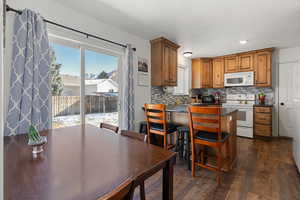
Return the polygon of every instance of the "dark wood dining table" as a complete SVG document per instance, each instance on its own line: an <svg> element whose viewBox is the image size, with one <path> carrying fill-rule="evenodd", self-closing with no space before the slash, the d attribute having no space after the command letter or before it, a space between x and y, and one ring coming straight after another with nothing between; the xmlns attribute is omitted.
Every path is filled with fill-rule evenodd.
<svg viewBox="0 0 300 200"><path fill-rule="evenodd" d="M28 200L93 200L98 198L111 191L123 182L129 178L134 178L136 185L145 180L160 170L163 170L162 198L165 200L173 199L173 166L176 161L176 153L167 151L162 148L109 132L91 125L82 125L44 131L40 134L47 136L48 142L44 147L44 151L34 158L32 154L32 149L27 144L27 139L26 135L11 136L4 138L4 200L11 200L19 199Z"/></svg>

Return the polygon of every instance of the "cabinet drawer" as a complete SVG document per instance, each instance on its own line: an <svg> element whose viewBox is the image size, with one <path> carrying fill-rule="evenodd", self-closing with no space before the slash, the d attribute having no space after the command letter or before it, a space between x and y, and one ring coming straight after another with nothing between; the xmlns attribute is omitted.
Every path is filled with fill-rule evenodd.
<svg viewBox="0 0 300 200"><path fill-rule="evenodd" d="M271 113L272 111L272 107L255 107L255 112L258 113Z"/></svg>
<svg viewBox="0 0 300 200"><path fill-rule="evenodd" d="M256 113L255 116L255 123L269 125L273 124L272 123L272 114L266 113Z"/></svg>
<svg viewBox="0 0 300 200"><path fill-rule="evenodd" d="M272 127L270 126L264 125L260 125L256 124L255 127L255 131L254 129L255 135L266 136L272 136Z"/></svg>

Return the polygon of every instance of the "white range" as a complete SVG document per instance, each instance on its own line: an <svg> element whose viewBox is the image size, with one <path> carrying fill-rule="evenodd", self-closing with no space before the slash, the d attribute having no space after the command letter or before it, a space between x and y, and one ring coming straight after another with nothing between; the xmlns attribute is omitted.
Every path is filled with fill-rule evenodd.
<svg viewBox="0 0 300 200"><path fill-rule="evenodd" d="M237 135L240 136L251 138L253 138L253 112L254 108L253 107L255 103L255 94L231 94L226 96L226 103L222 104L222 107L229 108L234 108L238 109L237 120Z"/></svg>

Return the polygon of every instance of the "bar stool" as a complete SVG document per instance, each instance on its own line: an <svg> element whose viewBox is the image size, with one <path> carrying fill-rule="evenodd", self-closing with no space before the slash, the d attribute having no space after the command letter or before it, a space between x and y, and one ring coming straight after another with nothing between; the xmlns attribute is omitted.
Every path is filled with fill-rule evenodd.
<svg viewBox="0 0 300 200"><path fill-rule="evenodd" d="M229 134L221 131L221 107L210 107L188 106L189 122L190 132L192 155L192 176L195 177L195 169L196 165L210 170L216 171L218 174L217 179L219 185L221 182L221 176L222 170L221 170L225 160L222 155L221 148L222 150L223 145L226 145L226 157L228 157L229 144L228 142ZM196 150L195 145L197 144L216 149L217 153L217 166L206 165L203 154L203 152L201 156L200 162L196 162Z"/></svg>
<svg viewBox="0 0 300 200"><path fill-rule="evenodd" d="M141 121L140 124L139 129L139 133L147 134L147 121Z"/></svg>
<svg viewBox="0 0 300 200"><path fill-rule="evenodd" d="M176 142L175 151L179 153L179 157L181 158L185 157L183 156L184 154L185 136L185 132L186 128L187 128L189 127L180 126L178 128L177 126Z"/></svg>
<svg viewBox="0 0 300 200"><path fill-rule="evenodd" d="M174 148L175 145L171 144L168 144L167 139L168 135L169 135L177 131L177 130L175 125L171 123L167 123L166 112L166 105L162 104L145 104L144 109L145 107L145 113L147 121L148 137L148 143L151 144L151 134L163 136L163 147L166 149L170 149Z"/></svg>
<svg viewBox="0 0 300 200"><path fill-rule="evenodd" d="M180 144L182 145L182 152L183 156L182 156L187 163L188 167L188 170L191 170L191 154L190 141L191 143L190 136L190 131L189 127L185 126L179 126L178 128L177 126L177 131L182 138L183 138L181 142L180 140ZM179 155L181 153L180 151Z"/></svg>

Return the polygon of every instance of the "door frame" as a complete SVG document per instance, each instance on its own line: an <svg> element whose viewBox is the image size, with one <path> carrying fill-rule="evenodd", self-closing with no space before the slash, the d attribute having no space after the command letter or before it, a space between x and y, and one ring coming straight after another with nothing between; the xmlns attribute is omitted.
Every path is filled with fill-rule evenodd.
<svg viewBox="0 0 300 200"><path fill-rule="evenodd" d="M91 45L85 42L78 41L67 38L62 37L51 34L49 34L49 42L52 42L61 45L67 46L73 48L79 49L80 53L80 118L81 124L85 124L85 97L84 99L85 93L85 50L93 51L97 53L104 54L112 56L117 57L118 61L117 73L120 76L122 72L122 67L124 56L125 55L121 52L114 51L97 45ZM122 115L121 110L122 112L120 101L118 97L118 124L120 126L121 119ZM120 85L121 87L121 79L120 77L118 80L118 87L119 85L118 91L119 95L117 96L120 97L121 90ZM52 130L52 110L51 108L50 117L50 127ZM52 109L52 97L50 100L50 105Z"/></svg>
<svg viewBox="0 0 300 200"><path fill-rule="evenodd" d="M286 137L290 138L288 136L284 136L280 135L280 122L279 124L280 120L280 90L279 88L280 80L279 76L280 78L280 65L289 64L295 64L299 63L299 60L292 60L290 61L278 62L278 65L276 65L277 69L276 69L278 73L277 73L278 75L276 76L277 86L277 90L275 91L277 99L277 120L276 118L277 122L277 133L279 137Z"/></svg>

